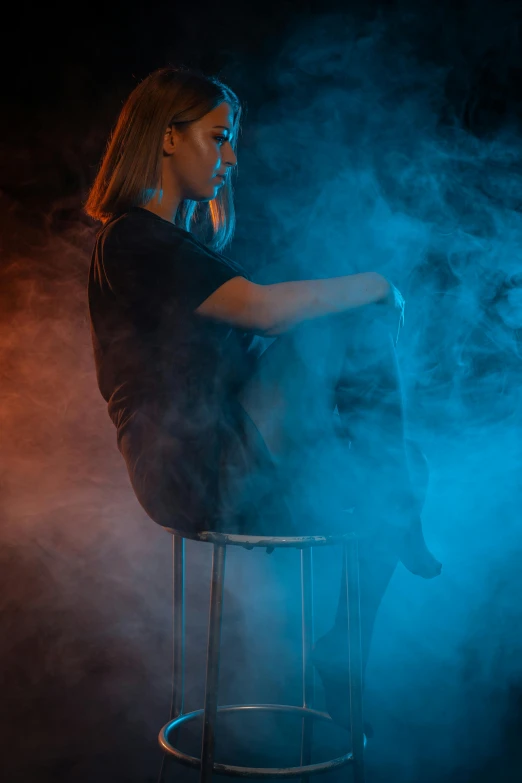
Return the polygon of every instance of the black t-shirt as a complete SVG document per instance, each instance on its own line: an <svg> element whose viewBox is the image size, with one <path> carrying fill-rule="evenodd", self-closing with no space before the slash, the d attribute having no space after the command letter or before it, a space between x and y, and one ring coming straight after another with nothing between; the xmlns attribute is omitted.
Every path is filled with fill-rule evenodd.
<svg viewBox="0 0 522 783"><path fill-rule="evenodd" d="M196 314L195 309L225 282L237 276L252 279L242 267L222 254L211 251L191 234L143 208L133 208L107 222L97 235L89 273L88 299L95 364L99 389L108 406L108 412L118 432L118 444L133 411L143 405L156 410L159 416L167 416L180 435L192 438L206 435L226 410L228 402L251 372L264 345L263 338Z"/></svg>
<svg viewBox="0 0 522 783"><path fill-rule="evenodd" d="M279 504L284 492L263 439L237 400L237 392L256 367L258 358L272 340L196 314L197 307L225 282L236 276L252 279L242 267L224 255L211 251L191 234L143 208L133 208L109 220L97 235L88 278L88 299L92 340L98 385L117 431L117 444L126 461L133 488L142 506L156 522L181 530L214 529L273 534L281 525L287 510Z"/></svg>

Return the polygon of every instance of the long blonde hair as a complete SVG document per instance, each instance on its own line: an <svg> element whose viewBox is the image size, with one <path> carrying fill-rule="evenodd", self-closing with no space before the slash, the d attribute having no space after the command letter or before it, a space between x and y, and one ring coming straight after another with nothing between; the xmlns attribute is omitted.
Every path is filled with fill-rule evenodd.
<svg viewBox="0 0 522 783"><path fill-rule="evenodd" d="M131 207L142 206L149 201L160 180L163 139L166 127L176 125L181 131L189 124L199 119L225 100L233 111L232 144L235 152L239 132L242 107L235 93L217 78L184 66L162 68L153 72L136 86L127 99L121 111L84 207L85 212L94 219L104 222ZM174 224L192 233L212 250L221 251L231 242L235 227L235 215L232 184L228 178L216 197L208 202L198 202L188 199L181 201L174 220Z"/></svg>

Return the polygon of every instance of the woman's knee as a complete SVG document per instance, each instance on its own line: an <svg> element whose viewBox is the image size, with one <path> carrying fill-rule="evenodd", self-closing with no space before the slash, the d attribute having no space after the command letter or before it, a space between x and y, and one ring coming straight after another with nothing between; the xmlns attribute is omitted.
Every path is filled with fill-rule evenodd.
<svg viewBox="0 0 522 783"><path fill-rule="evenodd" d="M360 308L343 313L334 314L300 324L288 336L292 343L295 351L306 366L314 365L316 373L338 382L343 376L360 377L363 382L366 374L374 378L376 373L389 378L394 385L398 374L394 344L389 323L382 316L381 311L367 308Z"/></svg>
<svg viewBox="0 0 522 783"><path fill-rule="evenodd" d="M378 395L392 394L400 390L400 372L391 331L385 320L381 318L379 312L362 310L350 312L342 322L343 330L341 335L343 348L341 365L338 377L338 386L346 386L355 392L363 390L365 395L368 390L374 389Z"/></svg>

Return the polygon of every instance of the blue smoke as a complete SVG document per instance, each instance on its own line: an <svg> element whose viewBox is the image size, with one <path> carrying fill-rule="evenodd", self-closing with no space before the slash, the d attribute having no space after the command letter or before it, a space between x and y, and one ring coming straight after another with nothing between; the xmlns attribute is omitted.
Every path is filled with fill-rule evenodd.
<svg viewBox="0 0 522 783"><path fill-rule="evenodd" d="M245 119L249 143L239 156L237 252L261 282L335 276L374 269L392 279L406 298L406 321L398 346L408 409L408 432L425 450L431 464L431 481L423 517L427 540L445 567L437 583L423 583L399 568L381 607L368 674L366 714L379 731L368 752L376 779L423 781L460 779L508 748L508 720L515 721L516 689L522 678L519 588L521 470L521 430L522 220L521 134L515 116L484 116L476 89L456 55L435 61L422 48L428 17L437 28L436 9L421 22L415 13L365 23L345 14L304 19L283 41L265 76L273 95ZM340 559L323 551L318 554L319 636L332 624L337 599ZM256 584L257 598L278 588L294 631L298 633L297 577L286 554L270 587ZM515 32L499 25L488 37L499 47L505 38L500 60L505 71L517 55ZM487 18L477 22L474 58L487 36ZM287 666L294 678L298 657L288 635ZM500 765L494 770L506 780L518 779ZM262 233L264 245L252 248L251 237ZM322 464L324 471L340 471L339 464ZM457 100L465 85L467 75L468 100Z"/></svg>

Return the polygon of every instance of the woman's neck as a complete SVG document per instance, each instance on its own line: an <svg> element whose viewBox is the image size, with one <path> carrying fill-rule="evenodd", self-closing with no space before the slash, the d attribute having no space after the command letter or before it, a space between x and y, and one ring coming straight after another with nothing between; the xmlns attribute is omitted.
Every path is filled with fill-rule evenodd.
<svg viewBox="0 0 522 783"><path fill-rule="evenodd" d="M143 208L170 222L173 222L180 202L176 199L166 199L164 195L160 200L156 194L153 199L146 203Z"/></svg>
<svg viewBox="0 0 522 783"><path fill-rule="evenodd" d="M164 166L162 171L160 187L155 192L151 200L144 205L145 208L162 218L170 222L173 222L182 199L178 183L173 178L169 169Z"/></svg>

